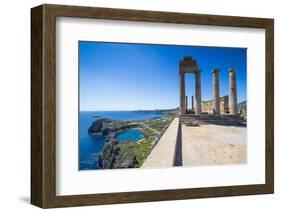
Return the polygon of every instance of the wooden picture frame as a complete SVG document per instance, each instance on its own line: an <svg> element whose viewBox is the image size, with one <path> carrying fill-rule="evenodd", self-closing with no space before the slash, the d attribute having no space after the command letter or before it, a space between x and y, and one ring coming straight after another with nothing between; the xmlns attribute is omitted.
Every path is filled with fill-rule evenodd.
<svg viewBox="0 0 281 213"><path fill-rule="evenodd" d="M44 208L75 206L109 204L187 199L229 196L261 194L274 193L274 19L240 17L163 12L119 9L101 8L45 4L31 9L31 204ZM56 17L90 18L101 19L135 21L163 23L191 24L198 25L221 26L257 28L265 29L266 39L266 59L266 110L265 165L265 184L251 185L228 186L201 188L148 191L140 191L130 192L59 196L56 195L56 39Z"/></svg>

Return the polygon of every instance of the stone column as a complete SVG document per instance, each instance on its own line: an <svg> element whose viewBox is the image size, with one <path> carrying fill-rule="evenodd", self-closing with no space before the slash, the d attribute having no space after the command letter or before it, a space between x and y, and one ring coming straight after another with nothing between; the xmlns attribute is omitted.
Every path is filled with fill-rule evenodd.
<svg viewBox="0 0 281 213"><path fill-rule="evenodd" d="M195 88L195 99L196 103L195 114L198 115L200 114L202 110L201 107L201 70L199 70L195 72L196 83Z"/></svg>
<svg viewBox="0 0 281 213"><path fill-rule="evenodd" d="M186 96L186 103L185 101L186 113L188 110L188 96Z"/></svg>
<svg viewBox="0 0 281 213"><path fill-rule="evenodd" d="M213 78L213 111L215 115L220 115L220 103L219 86L219 79L218 75L219 73L219 69L214 69L212 70Z"/></svg>
<svg viewBox="0 0 281 213"><path fill-rule="evenodd" d="M192 94L191 101L191 108L193 112L194 110L194 96Z"/></svg>
<svg viewBox="0 0 281 213"><path fill-rule="evenodd" d="M236 72L234 68L230 68L229 71L229 76L230 92L230 114L237 114L237 96L236 79Z"/></svg>
<svg viewBox="0 0 281 213"><path fill-rule="evenodd" d="M179 87L180 95L180 105L179 110L180 114L185 114L186 111L184 110L186 109L185 104L185 76L183 72L180 72L179 79L180 83L179 81L180 89Z"/></svg>

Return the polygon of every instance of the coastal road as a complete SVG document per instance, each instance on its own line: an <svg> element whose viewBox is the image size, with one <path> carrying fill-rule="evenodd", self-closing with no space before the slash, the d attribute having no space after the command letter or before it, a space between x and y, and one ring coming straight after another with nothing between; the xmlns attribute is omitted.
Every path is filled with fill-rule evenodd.
<svg viewBox="0 0 281 213"><path fill-rule="evenodd" d="M142 123L133 123L131 124L141 125L149 129L154 132L158 135L161 133L155 129L154 129L150 127L146 124Z"/></svg>

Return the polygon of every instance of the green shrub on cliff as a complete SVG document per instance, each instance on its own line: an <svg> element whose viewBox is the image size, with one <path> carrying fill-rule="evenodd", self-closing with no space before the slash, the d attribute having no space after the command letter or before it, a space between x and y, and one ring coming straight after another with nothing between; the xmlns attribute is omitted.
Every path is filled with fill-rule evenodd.
<svg viewBox="0 0 281 213"><path fill-rule="evenodd" d="M105 145L105 146L102 152L99 157L99 167L103 169L127 168L137 168L141 166L143 162L148 156L151 150L151 146L150 142L142 141L144 142L139 143L128 141L124 142L112 141Z"/></svg>

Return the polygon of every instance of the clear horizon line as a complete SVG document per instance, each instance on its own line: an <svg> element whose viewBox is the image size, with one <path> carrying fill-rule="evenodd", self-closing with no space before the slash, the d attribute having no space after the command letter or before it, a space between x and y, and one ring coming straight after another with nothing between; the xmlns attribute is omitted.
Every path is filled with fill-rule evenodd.
<svg viewBox="0 0 281 213"><path fill-rule="evenodd" d="M112 109L98 110L94 109L90 110L80 110L80 112L93 111L104 111L102 112L107 111L139 111L139 110L143 111L147 111L150 110L148 111L157 110L168 110L177 109L178 107L174 108L164 108L160 109L162 108L150 109L121 109L123 110L119 109Z"/></svg>
<svg viewBox="0 0 281 213"><path fill-rule="evenodd" d="M95 109L79 110L80 112L99 111L103 112L106 111L136 111L140 110L144 111L147 110L166 110L177 109L180 107L173 107L171 108L162 108L146 109L139 109L141 108L135 109ZM248 100L246 99L244 100L243 100L236 104L239 104Z"/></svg>

